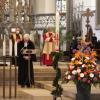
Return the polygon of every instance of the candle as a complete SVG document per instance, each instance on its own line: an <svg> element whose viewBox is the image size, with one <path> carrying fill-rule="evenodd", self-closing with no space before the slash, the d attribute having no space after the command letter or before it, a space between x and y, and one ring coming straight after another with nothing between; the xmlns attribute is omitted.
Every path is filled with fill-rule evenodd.
<svg viewBox="0 0 100 100"><path fill-rule="evenodd" d="M9 43L9 56L12 56L12 42L10 38Z"/></svg>
<svg viewBox="0 0 100 100"><path fill-rule="evenodd" d="M1 39L3 39L3 35L1 33Z"/></svg>
<svg viewBox="0 0 100 100"><path fill-rule="evenodd" d="M17 56L17 41L15 41L14 49L15 51L15 56Z"/></svg>
<svg viewBox="0 0 100 100"><path fill-rule="evenodd" d="M58 51L59 51L59 26L60 20L60 16L58 11L56 11L56 43L55 50Z"/></svg>
<svg viewBox="0 0 100 100"><path fill-rule="evenodd" d="M6 37L4 33L4 40L6 40Z"/></svg>
<svg viewBox="0 0 100 100"><path fill-rule="evenodd" d="M7 41L3 40L3 56L6 56L6 42Z"/></svg>
<svg viewBox="0 0 100 100"><path fill-rule="evenodd" d="M60 18L59 13L60 12L56 11L56 33L59 33L59 26Z"/></svg>

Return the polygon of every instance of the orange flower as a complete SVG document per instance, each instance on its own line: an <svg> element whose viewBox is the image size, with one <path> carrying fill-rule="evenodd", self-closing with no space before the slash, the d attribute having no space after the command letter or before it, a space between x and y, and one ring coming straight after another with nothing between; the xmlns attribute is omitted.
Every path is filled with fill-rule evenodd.
<svg viewBox="0 0 100 100"><path fill-rule="evenodd" d="M81 52L79 51L75 54L75 58L80 58L81 54Z"/></svg>
<svg viewBox="0 0 100 100"><path fill-rule="evenodd" d="M95 51L91 51L91 56L94 56L92 57L97 56Z"/></svg>
<svg viewBox="0 0 100 100"><path fill-rule="evenodd" d="M87 63L90 61L87 59L84 60L86 64Z"/></svg>
<svg viewBox="0 0 100 100"><path fill-rule="evenodd" d="M79 61L77 60L76 59L75 64L79 64Z"/></svg>

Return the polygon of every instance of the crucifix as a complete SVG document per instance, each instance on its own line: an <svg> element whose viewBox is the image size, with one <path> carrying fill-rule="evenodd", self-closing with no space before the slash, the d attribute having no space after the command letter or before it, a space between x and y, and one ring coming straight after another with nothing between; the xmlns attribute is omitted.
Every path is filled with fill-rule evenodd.
<svg viewBox="0 0 100 100"><path fill-rule="evenodd" d="M93 12L94 13L95 12L91 11L88 7L86 10L82 15L82 16L86 17L86 25L87 31L86 35L87 37L85 37L89 40L87 41L91 41L91 38L88 37L93 37L92 36L92 33L89 32L89 28L91 28L92 30L90 23L89 25L90 21L89 18L94 16Z"/></svg>

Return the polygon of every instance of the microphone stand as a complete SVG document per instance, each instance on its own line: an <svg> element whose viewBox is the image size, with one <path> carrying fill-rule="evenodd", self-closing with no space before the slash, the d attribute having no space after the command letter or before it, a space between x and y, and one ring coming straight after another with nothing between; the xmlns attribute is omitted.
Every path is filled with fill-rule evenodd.
<svg viewBox="0 0 100 100"><path fill-rule="evenodd" d="M26 79L26 82L29 82L29 84L32 88L32 81L30 75L31 75L30 70L31 72L30 67L31 55L32 54L34 54L32 53L34 52L30 53L31 49L30 52L27 48L26 51L23 52L23 54L27 54L28 56L28 60L27 58L28 62L28 67L27 65L28 69L28 79Z"/></svg>

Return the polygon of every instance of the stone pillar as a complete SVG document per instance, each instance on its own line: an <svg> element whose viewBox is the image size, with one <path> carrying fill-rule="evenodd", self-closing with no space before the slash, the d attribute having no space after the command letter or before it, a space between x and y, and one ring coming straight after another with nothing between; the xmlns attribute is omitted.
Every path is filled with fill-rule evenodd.
<svg viewBox="0 0 100 100"><path fill-rule="evenodd" d="M100 29L100 0L96 0L96 29Z"/></svg>
<svg viewBox="0 0 100 100"><path fill-rule="evenodd" d="M30 27L30 31L32 29L33 25L33 21L32 16L33 18L32 14L33 16L33 12L34 0L29 0L29 25L28 26Z"/></svg>
<svg viewBox="0 0 100 100"><path fill-rule="evenodd" d="M66 4L67 2L66 7L67 7L66 16L67 19L66 23L66 38L67 36L66 45L66 51L69 51L70 49L71 40L69 38L67 34L73 34L70 32L71 33L67 33L67 32L72 31L72 27L73 15L73 0L67 0Z"/></svg>
<svg viewBox="0 0 100 100"><path fill-rule="evenodd" d="M18 24L21 25L22 15L21 17L22 5L22 0L18 0L18 5L17 9L18 19Z"/></svg>
<svg viewBox="0 0 100 100"><path fill-rule="evenodd" d="M73 16L73 0L67 0L66 4L67 3L66 5L67 9L66 14L67 21L66 24L67 22L66 27L67 32L71 30L72 30L72 26Z"/></svg>
<svg viewBox="0 0 100 100"><path fill-rule="evenodd" d="M16 4L16 0L10 0L9 3L10 8L9 6L10 9L10 22L15 22L15 10Z"/></svg>
<svg viewBox="0 0 100 100"><path fill-rule="evenodd" d="M55 13L56 11L56 0L34 0L34 6L33 11L34 9L34 14L46 14Z"/></svg>
<svg viewBox="0 0 100 100"><path fill-rule="evenodd" d="M5 0L0 0L0 22L3 22L4 20L4 8Z"/></svg>

